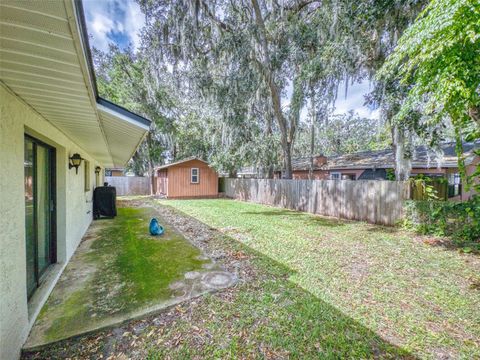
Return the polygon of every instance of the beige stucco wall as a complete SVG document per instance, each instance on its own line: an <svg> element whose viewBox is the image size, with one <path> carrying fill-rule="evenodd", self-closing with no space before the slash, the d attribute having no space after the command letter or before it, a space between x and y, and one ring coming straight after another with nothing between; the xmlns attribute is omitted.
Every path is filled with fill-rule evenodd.
<svg viewBox="0 0 480 360"><path fill-rule="evenodd" d="M18 358L20 349L26 338L33 322L49 292L64 266L75 250L92 219L92 197L95 180L94 167L98 165L93 158L58 129L41 117L0 83L0 359L5 360ZM57 259L59 264L52 271L57 273L47 277L50 284L45 283L27 304L26 281L24 182L24 133L26 133L55 147L57 156ZM90 191L84 192L84 166L83 162L77 176L74 169L68 170L68 157L76 152L90 162Z"/></svg>

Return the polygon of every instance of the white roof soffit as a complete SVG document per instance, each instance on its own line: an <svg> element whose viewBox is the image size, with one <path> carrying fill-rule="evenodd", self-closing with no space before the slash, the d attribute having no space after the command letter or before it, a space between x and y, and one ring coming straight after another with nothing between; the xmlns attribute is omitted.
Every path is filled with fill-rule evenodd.
<svg viewBox="0 0 480 360"><path fill-rule="evenodd" d="M106 167L122 167L131 157L148 129L149 121L112 104L102 105L102 100L97 97L95 80L92 67L81 2L76 0L34 1L1 0L0 5L0 80L44 118L50 122L97 160Z"/></svg>
<svg viewBox="0 0 480 360"><path fill-rule="evenodd" d="M149 121L133 113L106 100L99 98L97 105L101 124L105 134L115 166L122 166L132 157L134 152L141 142L149 128Z"/></svg>

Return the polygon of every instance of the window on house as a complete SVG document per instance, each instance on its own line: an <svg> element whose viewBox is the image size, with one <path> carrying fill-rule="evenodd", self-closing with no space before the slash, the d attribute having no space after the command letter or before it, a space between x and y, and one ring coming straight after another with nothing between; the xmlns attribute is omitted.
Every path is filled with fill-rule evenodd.
<svg viewBox="0 0 480 360"><path fill-rule="evenodd" d="M84 190L85 192L90 191L91 186L90 181L90 165L89 161L85 160L84 161Z"/></svg>
<svg viewBox="0 0 480 360"><path fill-rule="evenodd" d="M331 172L330 175L330 179L333 180L340 180L341 178L341 173L339 172Z"/></svg>
<svg viewBox="0 0 480 360"><path fill-rule="evenodd" d="M197 168L191 168L191 183L199 183L199 169Z"/></svg>
<svg viewBox="0 0 480 360"><path fill-rule="evenodd" d="M459 173L449 173L448 176L448 197L450 198L455 197L461 195L461 178Z"/></svg>

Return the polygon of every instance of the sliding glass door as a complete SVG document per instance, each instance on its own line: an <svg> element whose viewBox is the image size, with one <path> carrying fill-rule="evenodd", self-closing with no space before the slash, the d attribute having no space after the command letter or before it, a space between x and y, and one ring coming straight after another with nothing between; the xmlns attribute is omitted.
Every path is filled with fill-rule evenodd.
<svg viewBox="0 0 480 360"><path fill-rule="evenodd" d="M45 271L52 263L56 262L55 215L55 149L33 138L26 136L25 141L24 175L25 191L25 209L26 243L27 289L28 297L30 297L38 286Z"/></svg>

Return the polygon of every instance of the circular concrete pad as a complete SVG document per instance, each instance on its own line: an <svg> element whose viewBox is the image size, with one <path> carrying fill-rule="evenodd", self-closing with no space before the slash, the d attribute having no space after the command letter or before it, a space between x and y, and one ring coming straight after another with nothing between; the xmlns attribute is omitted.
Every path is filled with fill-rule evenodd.
<svg viewBox="0 0 480 360"><path fill-rule="evenodd" d="M214 263L204 263L206 264L202 264L202 268L209 270L210 270L216 267L216 264Z"/></svg>
<svg viewBox="0 0 480 360"><path fill-rule="evenodd" d="M186 284L182 282L178 281L176 282L175 282L169 285L169 288L172 290L177 290L182 289L186 287Z"/></svg>
<svg viewBox="0 0 480 360"><path fill-rule="evenodd" d="M231 285L236 281L233 275L227 272L219 271L215 271L211 272L205 274L202 278L202 284L209 288L215 289L219 289L227 287Z"/></svg>
<svg viewBox="0 0 480 360"><path fill-rule="evenodd" d="M184 274L185 279L189 280L193 280L199 278L201 275L201 273L197 271L191 271Z"/></svg>

